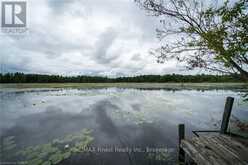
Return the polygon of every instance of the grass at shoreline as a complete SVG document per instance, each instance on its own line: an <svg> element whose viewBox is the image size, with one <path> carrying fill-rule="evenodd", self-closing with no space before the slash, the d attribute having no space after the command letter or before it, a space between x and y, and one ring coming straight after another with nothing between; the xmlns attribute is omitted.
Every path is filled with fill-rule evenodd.
<svg viewBox="0 0 248 165"><path fill-rule="evenodd" d="M120 88L128 88L149 89L199 89L248 89L248 84L246 83L22 83L18 84L0 84L0 89L21 89L42 88L69 88L84 89L91 88L89 89L100 88L109 88L113 87Z"/></svg>

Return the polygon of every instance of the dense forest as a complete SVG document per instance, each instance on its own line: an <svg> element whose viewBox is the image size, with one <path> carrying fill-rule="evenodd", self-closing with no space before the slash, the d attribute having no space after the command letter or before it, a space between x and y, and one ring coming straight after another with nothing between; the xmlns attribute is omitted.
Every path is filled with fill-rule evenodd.
<svg viewBox="0 0 248 165"><path fill-rule="evenodd" d="M176 82L190 82L194 83L207 82L240 82L242 81L238 79L240 78L235 78L229 75L207 75L203 74L199 75L180 75L176 74L162 75L145 75L130 77L124 77L112 78L96 76L71 76L49 75L34 74L14 73L7 73L5 74L0 74L0 83L113 83L128 82L139 83L144 82L155 83Z"/></svg>

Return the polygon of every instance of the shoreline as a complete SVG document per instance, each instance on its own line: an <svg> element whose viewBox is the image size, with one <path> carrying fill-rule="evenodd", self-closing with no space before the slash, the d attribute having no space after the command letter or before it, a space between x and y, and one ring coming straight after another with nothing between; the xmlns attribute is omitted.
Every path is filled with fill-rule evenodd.
<svg viewBox="0 0 248 165"><path fill-rule="evenodd" d="M89 89L108 88L125 88L130 89L134 88L141 89L197 89L201 90L214 89L248 89L248 83L33 83L7 84L2 84L4 83L0 84L0 89L19 89L46 88L53 88L57 89L62 88L85 89Z"/></svg>

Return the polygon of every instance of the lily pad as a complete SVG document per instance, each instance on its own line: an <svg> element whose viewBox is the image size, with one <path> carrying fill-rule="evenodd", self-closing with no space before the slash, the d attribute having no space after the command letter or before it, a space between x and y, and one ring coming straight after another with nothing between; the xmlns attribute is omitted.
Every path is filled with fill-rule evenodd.
<svg viewBox="0 0 248 165"><path fill-rule="evenodd" d="M62 152L56 152L56 153L50 156L49 160L52 161L53 164L57 164L63 160L63 154L60 153Z"/></svg>
<svg viewBox="0 0 248 165"><path fill-rule="evenodd" d="M29 161L28 160L28 165L37 165L42 163L44 161L42 159L36 158L37 159L33 159Z"/></svg>
<svg viewBox="0 0 248 165"><path fill-rule="evenodd" d="M28 161L28 164L43 164L45 165L50 163L51 164L57 164L62 161L69 158L73 153L77 153L84 152L84 149L93 142L94 138L91 135L92 131L87 129L83 129L83 130L74 134L72 134L68 135L63 138L59 139L55 139L50 143L35 146L31 146L23 149L22 151L18 151L16 154L17 157L23 157L23 159ZM12 138L9 138L8 142L9 144L13 144L9 142ZM66 148L64 147L67 146Z"/></svg>
<svg viewBox="0 0 248 165"><path fill-rule="evenodd" d="M51 162L50 161L46 161L41 164L42 165L51 165Z"/></svg>
<svg viewBox="0 0 248 165"><path fill-rule="evenodd" d="M63 157L64 159L68 159L71 155L71 152L65 152L67 153L63 153Z"/></svg>

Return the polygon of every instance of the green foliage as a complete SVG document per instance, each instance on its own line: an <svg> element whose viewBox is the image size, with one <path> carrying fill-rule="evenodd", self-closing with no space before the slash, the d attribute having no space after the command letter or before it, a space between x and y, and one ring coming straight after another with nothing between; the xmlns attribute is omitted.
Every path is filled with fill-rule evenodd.
<svg viewBox="0 0 248 165"><path fill-rule="evenodd" d="M159 39L165 39L166 46L162 46L154 51L153 54L158 54L158 62L162 62L173 59L184 63L188 69L200 68L229 74L235 76L238 74L240 79L248 80L248 18L248 0L238 0L235 2L223 1L222 4L214 2L211 4L204 4L204 1L188 0L167 0L163 1L151 0L135 0L135 2L139 4L141 8L154 15L159 16L163 25L157 29ZM169 35L173 37L173 41L169 40L168 43L166 39ZM174 22L173 26L171 26L166 22Z"/></svg>
<svg viewBox="0 0 248 165"><path fill-rule="evenodd" d="M9 73L5 74L0 74L0 83L115 83L128 82L139 83L146 82L155 83L155 82L159 83L174 82L193 82L197 83L204 82L241 82L240 78L239 77L241 75L235 75L237 76L235 79L233 76L227 75L207 75L203 74L199 75L180 75L176 74L166 75L144 75L132 77L123 77L115 78L82 76L70 77L66 77L54 75L43 75L33 74L13 73Z"/></svg>
<svg viewBox="0 0 248 165"><path fill-rule="evenodd" d="M220 17L220 22L214 26L213 24L210 29L205 32L203 37L208 45L209 49L214 50L219 58L217 59L222 60L223 56L223 62L228 64L227 67L231 66L229 60L224 60L225 59L235 59L238 57L247 56L247 52L248 48L247 46L248 38L247 34L248 32L248 28L247 21L248 23L247 9L247 5L248 5L246 0L241 0L237 2L230 8L228 1L221 7L217 9L209 9L205 12L202 13L206 19L212 19L217 16Z"/></svg>

